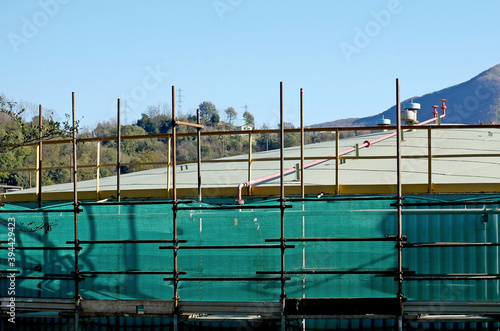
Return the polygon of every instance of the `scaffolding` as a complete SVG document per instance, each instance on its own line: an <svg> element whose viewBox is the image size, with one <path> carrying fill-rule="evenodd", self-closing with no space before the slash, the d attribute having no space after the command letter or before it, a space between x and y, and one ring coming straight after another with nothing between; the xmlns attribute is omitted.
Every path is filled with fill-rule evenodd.
<svg viewBox="0 0 500 331"><path fill-rule="evenodd" d="M73 214L73 239L66 241L67 246L18 247L19 250L69 250L74 252L74 271L70 274L54 274L37 277L17 275L16 279L30 279L57 280L73 282L74 299L16 298L17 314L37 312L50 317L56 316L73 319L76 330L82 318L101 316L171 317L175 331L181 321L242 321L250 323L257 321L277 321L284 331L287 321L301 319L381 319L394 320L396 328L402 330L404 323L416 322L421 323L439 320L492 322L500 320L500 301L466 302L436 302L412 300L408 301L403 292L403 283L415 281L480 280L500 280L499 273L422 274L403 268L403 249L445 247L491 247L500 246L500 242L409 242L403 230L403 216L406 207L439 206L453 206L454 202L427 202L405 203L404 189L401 177L402 169L401 134L410 127L401 127L399 84L397 79L396 87L397 123L395 135L396 139L397 189L394 195L349 196L341 197L342 189L339 183L339 165L341 160L351 156L341 156L338 147L339 132L343 129L334 128L336 135L336 151L334 156L324 158L336 162L335 186L326 192L335 196L322 198L322 202L388 200L397 214L397 230L395 234L378 237L294 237L286 236L285 210L292 208L291 202L303 202L318 199L308 197L304 181L304 134L302 89L301 94L301 143L300 167L301 173L300 197L285 197L284 139L286 131L284 127L283 84L280 82L280 130L270 130L280 134L280 173L279 197L267 205L223 205L217 206L197 205L203 198L201 186L201 157L200 144L202 127L198 110L197 123L190 123L177 120L175 105L175 87L172 85L172 135L156 135L169 138L169 157L172 153L172 162L168 161L168 183L166 199L151 201L125 201L120 186L120 151L121 131L116 138L118 149L116 202L82 202L78 193L77 178L77 141L75 117L75 95L72 96L73 125L71 142L73 147L71 175L73 183L73 202L70 208L42 208L42 195L41 184L42 164L40 155L36 170L39 175L37 190L38 209L6 210L0 209L0 213L64 213ZM279 238L265 238L265 243L251 244L190 245L189 239L180 239L178 233L178 213L182 211L207 210L221 211L266 209L279 211ZM129 206L135 205L171 205L172 217L164 222L172 226L172 239L128 240L80 240L78 218L84 206L106 205ZM297 248L297 243L329 243L334 242L342 243L393 242L397 265L393 270L331 270L320 268L309 270L288 270L285 262L286 252ZM266 249L279 251L280 261L277 270L257 270L253 276L241 277L216 276L190 277L179 262L179 250L247 250ZM393 278L398 287L393 297L365 298L292 298L287 295L287 282L296 274L305 275L370 275ZM172 269L155 271L127 270L79 270L79 253L86 245L105 246L111 244L135 245L150 244L161 244L158 249L172 251ZM165 300L99 300L82 298L80 294L80 284L85 278L100 275L163 275L163 281L173 283L173 292L161 295L170 298ZM185 282L242 282L276 282L280 288L279 300L268 302L185 301L181 299L179 284ZM196 200L179 199L179 190L177 186L177 129L180 125L196 128L198 174ZM424 184L426 193L435 193L439 188L432 183L431 127L424 127L428 135L428 155L420 156L428 160L428 183ZM455 202L461 205L499 205L500 200L487 197L483 200ZM1 312L8 318L9 298L3 297L1 301ZM250 142L248 159L239 162L248 162L248 180L251 181L252 149ZM12 273L19 274L18 270L1 270L1 279L7 279ZM95 200L103 198L99 188L99 175L97 175ZM0 251L8 249L9 241L0 241ZM492 184L490 192L498 192L498 184ZM248 195L260 192L249 186ZM253 130L247 133L251 142L252 134L261 131ZM97 158L97 173L102 166ZM490 153L486 156L500 157L500 155ZM40 138L39 151L41 156L42 142ZM486 185L481 185L481 192L485 192ZM101 140L96 138L98 150ZM118 115L120 111L120 103L118 99Z"/></svg>

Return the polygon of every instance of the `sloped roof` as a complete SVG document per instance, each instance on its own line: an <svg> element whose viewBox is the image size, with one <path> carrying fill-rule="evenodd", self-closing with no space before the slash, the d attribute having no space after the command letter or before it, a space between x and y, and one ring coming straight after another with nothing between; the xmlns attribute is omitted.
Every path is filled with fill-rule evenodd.
<svg viewBox="0 0 500 331"><path fill-rule="evenodd" d="M433 157L432 161L432 182L441 184L458 183L500 183L500 156L478 157L485 154L500 154L500 129L460 128L455 126L453 129L441 130L435 126L432 131L431 148ZM366 141L372 141L385 137L395 131L379 132L340 140L339 149L341 157L347 159L339 168L339 184L344 185L365 185L396 184L396 139L394 135L365 148L359 149L359 157L353 152L342 154L342 152ZM427 129L405 131L402 143L402 183L407 184L424 184L428 182L428 160L426 156L428 149ZM238 184L248 181L248 154L221 159L217 162L202 162L202 188L234 188L235 195ZM307 168L308 163L335 154L335 141L305 145L306 168L304 179L305 186L326 185L335 185L335 159L330 159ZM167 168L155 169L120 175L120 190L150 190L167 189ZM280 149L262 152L254 152L252 156L252 180L279 173L280 161L258 161L263 159L280 158ZM197 188L197 163L177 165L177 188ZM285 148L285 170L293 168L300 160L288 158L300 158L300 146ZM73 191L73 183L67 183L43 187L43 193ZM100 191L116 190L116 176L100 178ZM96 191L96 180L78 182L78 192ZM284 177L286 186L297 186L301 184L293 173ZM252 186L279 186L279 175L275 178ZM34 188L11 194L34 193ZM383 157L378 160L372 157Z"/></svg>

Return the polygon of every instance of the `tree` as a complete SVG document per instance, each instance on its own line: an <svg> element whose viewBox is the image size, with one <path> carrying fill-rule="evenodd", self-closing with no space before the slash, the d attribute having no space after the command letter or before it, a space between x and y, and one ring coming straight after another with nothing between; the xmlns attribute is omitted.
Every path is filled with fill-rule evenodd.
<svg viewBox="0 0 500 331"><path fill-rule="evenodd" d="M246 125L252 125L250 126L255 127L255 122L254 117L249 111L245 111L243 115L244 120Z"/></svg>
<svg viewBox="0 0 500 331"><path fill-rule="evenodd" d="M220 117L217 110L215 105L211 102L207 101L204 101L199 105L200 113L201 120L206 123L216 124L220 122Z"/></svg>
<svg viewBox="0 0 500 331"><path fill-rule="evenodd" d="M227 120L232 126L234 123L234 121L237 117L237 113L233 107L229 107L225 110L226 118L227 116Z"/></svg>
<svg viewBox="0 0 500 331"><path fill-rule="evenodd" d="M8 100L3 96L0 96L0 113L1 117L0 121L5 129L0 137L0 153L14 149L29 143L38 141L40 138L40 129L38 125L38 121L32 121L28 123L24 121L22 116L26 108L19 108L16 102ZM42 120L41 136L44 141L52 138L69 136L71 132L72 127L69 123L69 115L66 115L66 121L62 123L54 120L51 113ZM79 120L76 122L77 130Z"/></svg>
<svg viewBox="0 0 500 331"><path fill-rule="evenodd" d="M139 152L140 152L152 144L151 139L140 139L142 140L134 139L126 139L121 142L121 151L126 154L130 156L135 156ZM122 126L122 132L121 132L123 136L146 135L147 133L143 128L136 126L131 125Z"/></svg>
<svg viewBox="0 0 500 331"><path fill-rule="evenodd" d="M300 133L296 132L286 132L284 138L284 147L289 147L296 146L300 145ZM284 122L283 125L284 129L293 129L295 128L293 124L289 122Z"/></svg>
<svg viewBox="0 0 500 331"><path fill-rule="evenodd" d="M11 169L32 167L36 159L35 149L31 146L27 146L31 143L36 143L40 138L40 132L43 141L55 138L68 136L71 132L71 128L68 119L62 123L54 120L52 111L44 111L45 115L42 119L42 127L40 128L39 124L38 107L27 103L19 103L9 100L4 96L0 94L0 169ZM16 186L29 187L29 174L26 170L21 172L0 173L0 182L10 185ZM60 170L55 172L49 170L49 175L43 179L53 177L63 181L64 173L68 171ZM33 110L37 110L31 114L36 114L31 121L25 120L26 114ZM50 147L45 146L44 153L50 152ZM48 157L44 162L50 163ZM77 124L75 129L79 128Z"/></svg>
<svg viewBox="0 0 500 331"><path fill-rule="evenodd" d="M256 144L258 148L258 150L263 151L271 150L274 149L279 148L278 134L276 133L264 133L258 135L256 140ZM268 125L264 123L261 128L261 130L269 130L271 129Z"/></svg>
<svg viewBox="0 0 500 331"><path fill-rule="evenodd" d="M171 116L169 115L160 114L153 117L143 113L141 119L137 120L136 125L142 128L149 134L154 134L167 133L171 128Z"/></svg>
<svg viewBox="0 0 500 331"><path fill-rule="evenodd" d="M165 103L159 103L158 105L154 106L147 106L146 110L146 114L151 118L153 118L162 115L166 115L171 114L171 109L169 104Z"/></svg>

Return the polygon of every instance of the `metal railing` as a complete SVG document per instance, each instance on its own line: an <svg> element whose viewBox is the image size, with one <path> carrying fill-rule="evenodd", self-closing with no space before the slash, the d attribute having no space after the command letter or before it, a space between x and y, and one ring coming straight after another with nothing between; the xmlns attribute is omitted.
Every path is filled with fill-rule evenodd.
<svg viewBox="0 0 500 331"><path fill-rule="evenodd" d="M95 189L95 195L98 200L101 192L100 181L101 177L100 169L107 167L116 168L126 166L165 166L167 170L167 191L170 192L172 188L172 167L174 163L172 159L172 133L165 134L145 135L114 137L90 138L78 138L77 143L95 143L96 162L92 164L85 164L81 161L77 166L81 169L94 169ZM303 163L308 160L335 160L334 170L335 186L326 192L334 194L368 193L361 191L356 193L356 189L343 192L341 187L342 181L340 174L342 160L372 160L397 159L397 155L339 155L340 133L353 131L354 127L329 127L327 128L310 128L284 129L285 134L292 133L301 133L302 148L301 155L296 157L284 157L284 161L296 161L301 162L300 169L300 195L304 198L305 190L304 179L307 175L305 169L302 169ZM144 139L152 139L155 138L167 138L167 161L131 162L101 163L100 159L102 143L106 141L114 141ZM444 130L459 130L479 129L483 130L500 129L500 125L443 125L441 126L402 126L402 130L423 130L427 132L427 152L422 154L402 155L401 159L418 159L427 161L427 181L420 185L426 185L426 193L441 192L438 187L436 191L433 179L433 160L440 159L459 158L463 159L472 158L486 158L491 157L500 158L500 153L471 153L449 154L435 154L431 151L433 147L432 140L433 132ZM303 148L304 134L313 132L334 132L336 137L335 144L335 151L334 155L314 156L304 156ZM37 200L41 202L42 188L42 172L48 170L66 169L71 170L73 165L51 166L41 166L42 150L37 143L32 143L25 146L37 146L37 155L36 162L32 167L9 169L1 169L0 173L35 172L37 180L35 184ZM258 162L280 161L280 157L254 157L252 144L248 143L247 158L241 159L222 159L183 161L177 161L176 164L181 165L195 163L246 163L248 176L241 181L252 181L253 167ZM231 135L242 135L247 136L249 143L258 134L266 134L279 133L280 129L270 130L224 131L189 133L177 133L177 137L195 137L199 134L200 138L212 136ZM73 142L69 139L43 141L43 146L66 144ZM354 128L358 130L375 130L380 131L380 126ZM456 186L456 192L464 192L464 185ZM248 187L248 194L252 195L254 187ZM475 193L474 184L466 185ZM386 130L395 130L397 126L388 126ZM407 193L423 193L420 187L417 192L404 192ZM481 189L485 190L485 185L481 184ZM450 193L450 188L446 188L446 193ZM116 189L119 190L119 182ZM379 193L387 193L386 190Z"/></svg>

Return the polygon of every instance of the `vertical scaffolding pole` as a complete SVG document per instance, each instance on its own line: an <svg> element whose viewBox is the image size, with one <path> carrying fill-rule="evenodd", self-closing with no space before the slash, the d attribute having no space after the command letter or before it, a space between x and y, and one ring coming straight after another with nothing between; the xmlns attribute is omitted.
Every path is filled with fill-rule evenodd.
<svg viewBox="0 0 500 331"><path fill-rule="evenodd" d="M100 140L97 140L96 151L96 199L99 200L100 198L100 181L99 183L100 177L100 148L101 144Z"/></svg>
<svg viewBox="0 0 500 331"><path fill-rule="evenodd" d="M36 151L35 174L35 181L36 195L38 196L40 193L40 183L41 181L39 169L39 155L40 157L39 149L41 148L37 144L35 153Z"/></svg>
<svg viewBox="0 0 500 331"><path fill-rule="evenodd" d="M200 202L202 201L201 180L201 129L199 126L197 129L197 147L198 161L197 159L198 165L198 201ZM201 125L200 110L200 109L197 109L197 124Z"/></svg>
<svg viewBox="0 0 500 331"><path fill-rule="evenodd" d="M398 329L402 331L403 302L404 298L403 289L403 276L402 253L403 244L402 241L402 194L401 169L401 137L402 133L401 128L401 115L400 92L399 77L396 80L396 104L397 138L397 211L397 221L398 233L397 240L398 262L398 291L397 295L399 303Z"/></svg>
<svg viewBox="0 0 500 331"><path fill-rule="evenodd" d="M427 129L428 151L427 150L428 156L428 193L432 193L432 154L431 135L431 127L430 125Z"/></svg>
<svg viewBox="0 0 500 331"><path fill-rule="evenodd" d="M121 197L120 194L121 194L120 189L120 185L121 163L121 136L120 105L120 99L117 99L117 202L120 202Z"/></svg>
<svg viewBox="0 0 500 331"><path fill-rule="evenodd" d="M250 182L252 177L252 159L253 157L252 152L253 154L252 147L252 133L250 130L248 138L249 143L248 156L248 182ZM250 184L248 187L248 195L251 196L252 194L252 187Z"/></svg>
<svg viewBox="0 0 500 331"><path fill-rule="evenodd" d="M78 212L77 214L78 206L77 179L77 142L76 138L77 130L76 125L75 96L75 92L72 92L72 134L73 156L73 170L72 172L74 196L73 206L74 210L74 247L75 261L74 280L75 294L74 296L76 308L75 311L75 319L74 323L75 327L75 330L78 330L79 316L79 305L80 301L79 288L80 275L79 264L79 250L80 250L78 230Z"/></svg>
<svg viewBox="0 0 500 331"><path fill-rule="evenodd" d="M281 297L280 295L281 303L281 330L284 331L285 329L285 313L284 315L286 298L285 285L286 280L285 275L285 225L284 221L285 205L284 178L284 133L285 135L284 126L284 115L283 92L283 82L280 82L280 197L281 235L280 239L281 247Z"/></svg>
<svg viewBox="0 0 500 331"><path fill-rule="evenodd" d="M168 157L167 172L167 197L170 197L171 179L171 143L172 139L170 135L167 140L167 153Z"/></svg>
<svg viewBox="0 0 500 331"><path fill-rule="evenodd" d="M173 162L172 167L173 201L172 212L173 210L173 274L174 296L173 298L174 302L174 330L177 330L178 326L179 304L178 288L178 284L179 278L177 261L178 249L177 226L177 213L178 207L177 202L176 179L176 128L175 99L175 86L172 86L172 144L173 156L172 160Z"/></svg>
<svg viewBox="0 0 500 331"><path fill-rule="evenodd" d="M339 175L339 167L340 163L339 156L339 129L336 129L335 132L335 191L336 195L340 195Z"/></svg>
<svg viewBox="0 0 500 331"><path fill-rule="evenodd" d="M39 105L39 134L38 155L38 178L39 180L37 181L38 185L37 187L38 189L38 207L42 207L42 154L42 146L43 130L42 109L42 105Z"/></svg>
<svg viewBox="0 0 500 331"><path fill-rule="evenodd" d="M301 198L303 199L305 198L304 179L305 172L304 169L304 146L305 142L304 127L304 118L303 95L303 87L300 90L300 116L301 138L301 162L300 166L301 176ZM302 261L302 268L304 269L306 268L305 257L306 252L305 251L305 242L303 242ZM302 216L302 237L305 238L305 216ZM305 274L302 280L302 290L303 294L302 297L305 298ZM302 326L305 330L305 319L302 319ZM304 212L305 208L305 204L302 201L302 211Z"/></svg>
<svg viewBox="0 0 500 331"><path fill-rule="evenodd" d="M304 187L304 119L303 98L303 88L301 88L300 91L300 116L301 138L301 163L300 167L301 175L301 196L302 200L305 196Z"/></svg>

